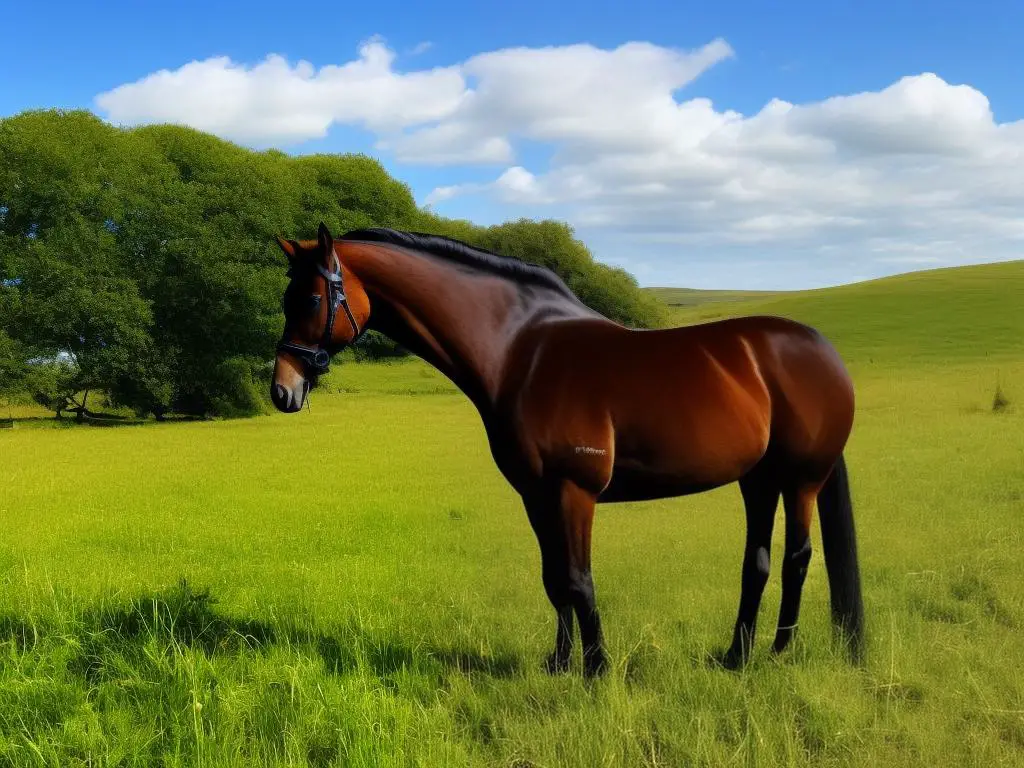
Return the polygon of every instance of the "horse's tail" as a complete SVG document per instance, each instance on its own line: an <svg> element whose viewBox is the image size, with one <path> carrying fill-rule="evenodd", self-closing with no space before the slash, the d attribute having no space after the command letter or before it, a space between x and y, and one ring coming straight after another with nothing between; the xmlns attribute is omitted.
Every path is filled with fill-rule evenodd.
<svg viewBox="0 0 1024 768"><path fill-rule="evenodd" d="M847 469L844 458L841 454L818 496L818 506L825 563L830 587L831 609L833 623L844 635L852 658L856 663L862 661L864 652L864 615L852 503Z"/></svg>

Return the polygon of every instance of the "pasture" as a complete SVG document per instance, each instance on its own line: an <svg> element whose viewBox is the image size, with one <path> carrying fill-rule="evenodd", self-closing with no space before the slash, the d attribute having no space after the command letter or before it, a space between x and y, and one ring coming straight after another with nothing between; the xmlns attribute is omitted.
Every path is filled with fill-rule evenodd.
<svg viewBox="0 0 1024 768"><path fill-rule="evenodd" d="M538 549L520 502L495 469L475 410L445 380L417 360L386 365L339 364L302 413L234 421L93 428L24 421L0 434L0 765L300 765L675 766L688 765L1007 765L1024 763L1024 589L1020 577L1024 525L1024 262L925 273L824 291L688 300L671 312L677 324L764 311L814 323L835 342L857 382L858 417L847 452L858 528L869 637L867 668L852 668L833 645L818 529L795 645L778 659L767 655L779 599L780 526L752 664L740 673L722 671L708 661L729 639L739 594L744 515L736 486L682 499L598 507L594 538L594 575L612 663L608 677L591 684L581 680L578 646L572 675L550 677L540 668L554 638L554 621L540 582Z"/></svg>

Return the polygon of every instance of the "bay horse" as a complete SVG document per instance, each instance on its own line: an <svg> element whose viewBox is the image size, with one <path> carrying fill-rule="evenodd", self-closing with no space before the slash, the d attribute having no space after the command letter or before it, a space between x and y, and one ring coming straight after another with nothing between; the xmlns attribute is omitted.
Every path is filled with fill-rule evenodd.
<svg viewBox="0 0 1024 768"><path fill-rule="evenodd" d="M445 373L479 410L497 469L520 495L540 547L543 585L556 614L555 648L545 662L551 673L569 669L576 615L580 630L584 675L599 675L607 665L591 570L591 533L596 504L689 495L738 481L747 517L739 607L730 647L718 660L729 669L745 664L751 651L762 593L769 575L771 539L779 497L785 509L785 547L780 614L772 651L781 652L794 635L811 549L810 529L816 504L819 512L833 621L856 660L863 649L863 610L851 498L843 452L854 421L854 390L838 353L817 330L776 317L745 317L671 329L637 330L624 327L584 305L553 271L438 236L385 229L361 229L335 239L321 222L317 240L276 240L288 258L290 282L282 299L286 325L277 353L270 396L278 410L297 413L333 356L372 327Z"/></svg>

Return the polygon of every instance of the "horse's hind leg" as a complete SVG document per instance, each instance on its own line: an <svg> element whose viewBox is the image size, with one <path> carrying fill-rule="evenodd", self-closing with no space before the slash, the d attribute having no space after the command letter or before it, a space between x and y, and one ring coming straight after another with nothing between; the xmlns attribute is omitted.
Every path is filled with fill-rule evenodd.
<svg viewBox="0 0 1024 768"><path fill-rule="evenodd" d="M770 553L774 518L780 492L777 481L768 465L763 461L739 482L745 506L747 526L746 542L742 571L741 597L731 645L721 661L726 667L736 668L744 664L749 656L755 635L757 616L764 588L770 574Z"/></svg>
<svg viewBox="0 0 1024 768"><path fill-rule="evenodd" d="M809 484L786 490L783 494L786 523L784 560L782 570L782 596L777 631L773 645L773 652L781 652L788 645L796 630L803 586L812 552L810 536L810 528L820 484Z"/></svg>

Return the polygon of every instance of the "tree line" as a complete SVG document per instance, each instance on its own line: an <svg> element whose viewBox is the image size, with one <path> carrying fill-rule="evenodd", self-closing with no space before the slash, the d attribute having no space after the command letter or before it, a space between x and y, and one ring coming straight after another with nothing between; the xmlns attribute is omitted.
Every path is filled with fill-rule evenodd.
<svg viewBox="0 0 1024 768"><path fill-rule="evenodd" d="M290 156L278 151L252 151L189 128L165 125L128 129L115 128L86 111L29 111L0 120L0 394L28 396L57 413L87 413L90 396L100 392L107 403L162 418L171 413L204 416L246 415L261 411L275 345L283 323L279 301L287 279L274 236L311 237L321 220L337 232L376 225L439 234L554 269L585 303L614 320L636 327L650 327L660 322L659 304L640 290L629 273L597 263L568 226L560 222L520 220L490 227L444 218L417 206L408 186L391 177L376 160L360 154ZM373 358L404 353L384 337L370 333L358 347L358 357Z"/></svg>

